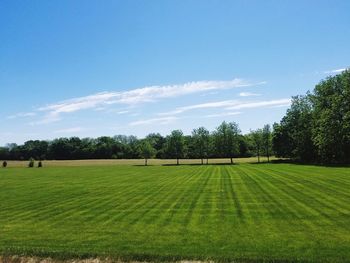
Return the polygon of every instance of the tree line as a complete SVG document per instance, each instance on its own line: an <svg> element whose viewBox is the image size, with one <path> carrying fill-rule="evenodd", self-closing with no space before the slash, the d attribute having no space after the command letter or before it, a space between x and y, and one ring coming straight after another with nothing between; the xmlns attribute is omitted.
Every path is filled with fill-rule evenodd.
<svg viewBox="0 0 350 263"><path fill-rule="evenodd" d="M272 128L268 125L243 135L240 130L238 124L234 122L222 122L214 131L210 132L204 127L200 127L192 131L191 135L184 135L181 130L174 130L168 136L163 136L158 133L151 133L141 140L134 136L119 135L112 137L104 136L96 138L85 138L81 139L77 137L65 138L59 138L52 141L34 140L27 141L23 145L9 144L5 147L0 147L0 160L27 160L31 158L39 160L106 159L125 159L144 158L146 165L149 158L176 159L178 164L181 158L200 158L202 164L207 163L209 158L229 158L233 164L233 158L256 156L260 163L260 156L272 156L290 158L294 160L308 163L312 162L321 163L350 163L350 71L346 70L342 73L323 80L314 88L313 92L309 92L305 95L292 97L291 107L287 110L286 114L279 123L275 123Z"/></svg>
<svg viewBox="0 0 350 263"><path fill-rule="evenodd" d="M223 121L213 132L209 132L205 127L200 127L192 131L191 135L184 135L181 130L174 130L168 136L163 136L158 133L151 133L141 140L134 136L117 135L112 137L106 136L95 138L85 138L81 139L77 137L65 138L59 138L51 141L39 140L31 140L26 142L22 145L12 144L0 148L0 159L5 160L28 160L31 158L38 160L63 160L86 159L131 159L144 158L147 166L147 160L151 158L170 159L176 159L178 165L180 159L187 158L194 158L201 159L202 164L207 163L209 158L229 158L233 164L233 158L241 157L262 156L270 156L272 151L272 132L269 125L265 125L264 129L259 129L246 135L242 135L237 123Z"/></svg>
<svg viewBox="0 0 350 263"><path fill-rule="evenodd" d="M276 156L292 158L304 162L311 162L333 164L341 163L346 164L350 164L350 70L346 70L338 75L330 77L322 81L314 88L313 92L308 92L306 95L293 97L291 107L288 109L286 114L279 123L274 124L273 147Z"/></svg>

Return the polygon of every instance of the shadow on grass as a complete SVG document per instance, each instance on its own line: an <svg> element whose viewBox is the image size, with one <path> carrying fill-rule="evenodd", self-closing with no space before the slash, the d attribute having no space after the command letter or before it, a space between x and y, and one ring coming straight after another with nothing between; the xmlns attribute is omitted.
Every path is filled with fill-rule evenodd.
<svg viewBox="0 0 350 263"><path fill-rule="evenodd" d="M258 162L259 161L243 162L233 162L235 163L223 162L218 163L212 162L206 163L204 162L203 164L199 163L182 163L180 162L179 164L173 163L153 164L149 164L146 166L143 164L135 164L131 166L142 167L146 167L163 166L167 167L168 166L172 167L181 166L232 166L246 164L258 165L277 164L284 164L305 165L309 165L323 167L332 167L349 168L350 164L343 164L339 163L335 164L320 163L314 162L305 162L297 160L289 159L273 159L275 160L270 160L269 162L266 160Z"/></svg>
<svg viewBox="0 0 350 263"><path fill-rule="evenodd" d="M288 159L276 159L278 160L273 160L269 163L274 164L285 164L304 165L310 165L324 167L338 167L349 168L350 166L350 164L342 163L329 163L311 162L306 162L298 160Z"/></svg>
<svg viewBox="0 0 350 263"><path fill-rule="evenodd" d="M226 165L230 166L234 165L238 165L238 163L232 163L234 164L228 163L207 163L209 164L203 163L205 164L197 163L180 163L179 165L175 164L161 164L161 166L200 166L217 165Z"/></svg>

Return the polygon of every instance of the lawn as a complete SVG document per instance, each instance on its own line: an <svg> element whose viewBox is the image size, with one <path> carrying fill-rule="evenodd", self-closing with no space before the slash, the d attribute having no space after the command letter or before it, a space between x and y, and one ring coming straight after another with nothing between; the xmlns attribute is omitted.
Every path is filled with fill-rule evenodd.
<svg viewBox="0 0 350 263"><path fill-rule="evenodd" d="M212 259L219 261L284 261L345 262L350 260L350 168L335 168L287 164L252 164L243 163L234 165L222 165L138 166L125 165L28 168L12 168L0 169L0 255L32 255L61 258L76 257L107 257L138 260Z"/></svg>

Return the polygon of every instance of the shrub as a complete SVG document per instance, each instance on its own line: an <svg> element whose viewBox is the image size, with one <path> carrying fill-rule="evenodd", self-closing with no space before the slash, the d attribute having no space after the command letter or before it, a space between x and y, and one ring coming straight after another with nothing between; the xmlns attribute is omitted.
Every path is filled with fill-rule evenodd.
<svg viewBox="0 0 350 263"><path fill-rule="evenodd" d="M34 167L35 161L33 158L30 158L28 166L30 168Z"/></svg>
<svg viewBox="0 0 350 263"><path fill-rule="evenodd" d="M2 166L2 167L6 168L7 166L7 161L3 161Z"/></svg>
<svg viewBox="0 0 350 263"><path fill-rule="evenodd" d="M42 167L42 161L39 161L38 164L38 168Z"/></svg>

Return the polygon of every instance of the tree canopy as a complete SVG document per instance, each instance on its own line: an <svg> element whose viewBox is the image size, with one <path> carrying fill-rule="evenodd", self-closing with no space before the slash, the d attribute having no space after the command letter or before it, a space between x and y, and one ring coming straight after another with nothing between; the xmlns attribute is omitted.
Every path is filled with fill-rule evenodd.
<svg viewBox="0 0 350 263"><path fill-rule="evenodd" d="M315 88L313 92L306 95L293 97L292 104L290 108L279 124L274 124L273 147L276 155L282 157L290 157L305 162L334 163L350 163L350 71L346 70L338 75L330 77L320 82Z"/></svg>

